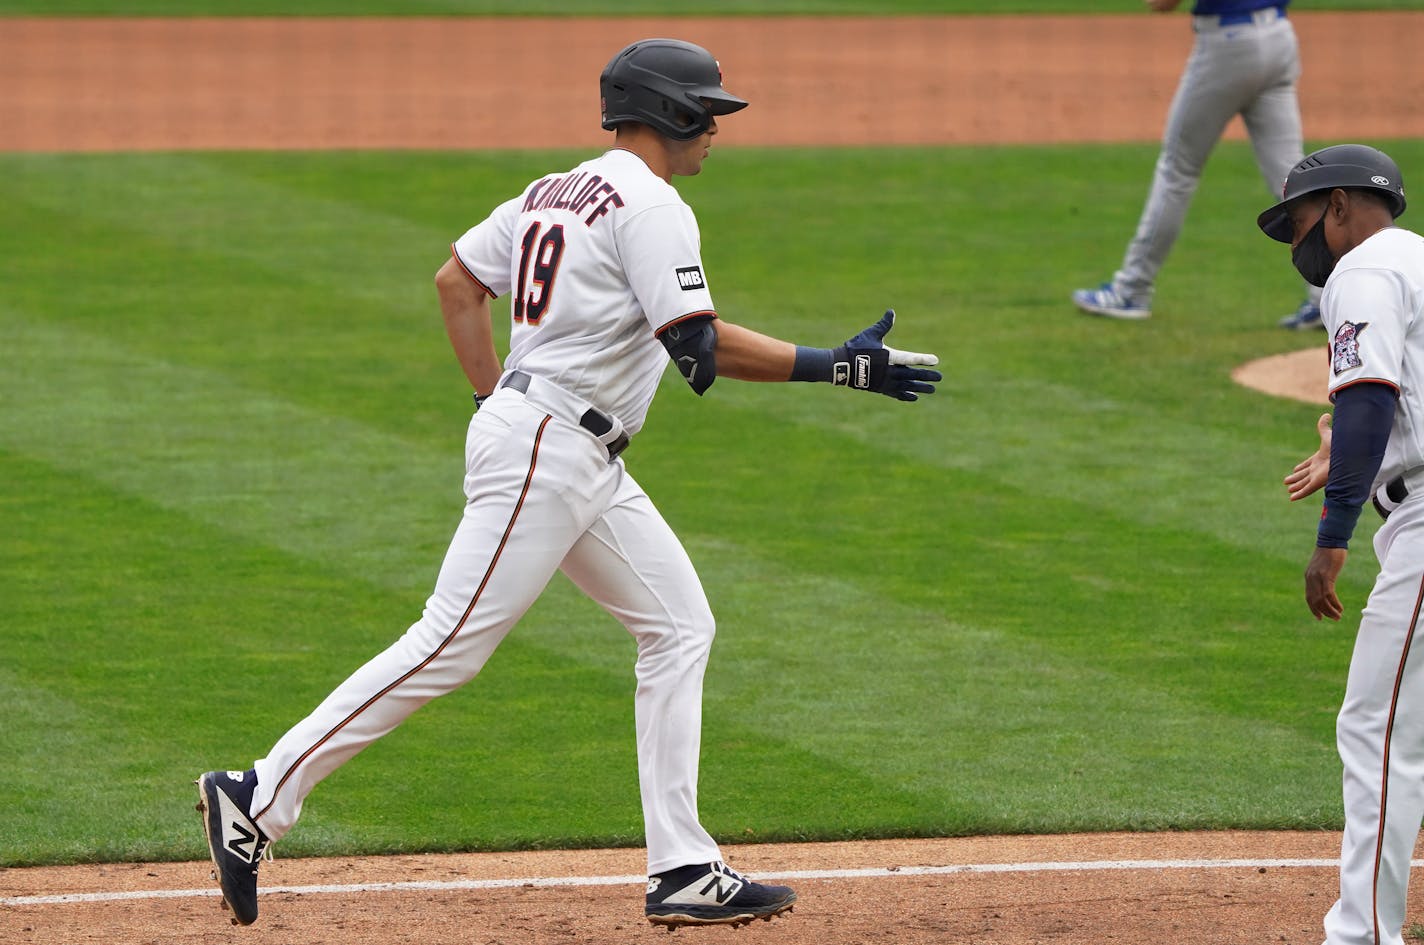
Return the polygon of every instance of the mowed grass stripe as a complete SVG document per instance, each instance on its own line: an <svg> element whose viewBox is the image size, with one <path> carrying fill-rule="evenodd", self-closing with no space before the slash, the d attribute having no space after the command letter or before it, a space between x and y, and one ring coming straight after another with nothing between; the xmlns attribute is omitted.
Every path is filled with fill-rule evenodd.
<svg viewBox="0 0 1424 945"><path fill-rule="evenodd" d="M324 412L349 414L393 432L444 444L449 422L468 406L466 386L445 341L431 278L464 226L423 224L363 205L354 194L333 198L299 173L275 181L263 178L264 157L253 158L251 170L229 166L217 155L132 155L107 158L69 155L46 158L11 156L0 159L12 172L3 184L16 227L0 235L0 274L12 274L8 304L80 325L146 355L168 360L178 351L185 363L221 372L241 384L255 385ZM340 164L322 169L316 176L326 187L346 176ZM400 178L398 161L379 163L387 177Z"/></svg>
<svg viewBox="0 0 1424 945"><path fill-rule="evenodd" d="M351 558L344 571L378 586L408 587L428 581L433 542L443 543L458 520L463 462L457 442L440 452L335 415L313 411L235 384L219 373L139 356L98 335L0 312L13 363L0 378L0 399L26 407L0 415L0 444L212 526L228 534L317 561L343 549Z"/></svg>
<svg viewBox="0 0 1424 945"><path fill-rule="evenodd" d="M91 475L263 543L311 558L362 547L362 536L384 536L376 560L361 560L361 571L378 585L408 587L417 568L423 577L434 535L448 534L457 518L462 460L455 429L444 447L429 447L237 385L220 373L144 358L100 336L0 313L11 343L12 367L0 377L0 396L29 408L0 418L0 435L12 447L66 468L88 469ZM1105 412L1090 405L1074 417L1075 398L1060 390L1055 415L1042 421L1030 411L1017 416L1011 436L996 436L996 418L954 405L955 428L943 433L975 444L975 475L1025 502L1050 499L1109 510L1139 524L1221 533L1225 540L1260 553L1289 556L1293 515L1250 516L1269 495L1278 498L1250 444L1221 431L1171 424L1154 413L1117 406L1114 425L1098 422ZM964 461L924 427L942 424L949 397L906 408L878 398L857 411L853 395L816 389L828 403L821 412L805 397L789 399L801 451L821 453L814 477L825 510L852 501L869 522L894 510L871 507L893 474L927 467L952 478L943 467ZM1219 475L1254 484L1201 509L1195 501L1196 456L1217 456ZM930 503L923 521L941 518L962 490L949 478L924 483L910 501ZM778 534L798 544L822 543L854 550L856 542L835 543L835 516L827 515ZM730 491L714 480L704 486L726 492L724 499L787 488L804 491L801 477L762 479L752 467L752 482ZM753 431L753 416L776 417L763 389L749 411L733 408L738 422L726 423L729 440ZM1027 490L1020 472L1040 466L1045 449L1075 477L1044 477ZM784 447L785 422L773 418L760 429L769 451ZM349 495L356 487L387 498L354 514ZM1055 436L1065 426L1095 430L1094 438ZM684 390L666 391L680 413L689 409ZM697 437L692 445L717 453L725 443ZM692 404L699 412L725 414L726 405ZM866 421L856 428L837 423L856 417ZM838 468L861 473L861 477L835 475ZM815 457L789 455L795 464Z"/></svg>

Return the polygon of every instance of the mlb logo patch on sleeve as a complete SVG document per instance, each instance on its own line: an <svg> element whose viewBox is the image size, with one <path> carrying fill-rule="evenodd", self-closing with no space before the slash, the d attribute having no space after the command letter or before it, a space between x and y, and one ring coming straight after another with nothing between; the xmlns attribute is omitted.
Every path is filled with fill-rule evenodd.
<svg viewBox="0 0 1424 945"><path fill-rule="evenodd" d="M680 288L685 291L697 290L705 288L705 279L699 266L677 268L675 272Z"/></svg>

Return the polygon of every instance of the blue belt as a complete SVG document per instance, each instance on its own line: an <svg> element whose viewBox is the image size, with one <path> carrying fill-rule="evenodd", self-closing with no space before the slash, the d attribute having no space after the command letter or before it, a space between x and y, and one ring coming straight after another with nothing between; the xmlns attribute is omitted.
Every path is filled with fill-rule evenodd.
<svg viewBox="0 0 1424 945"><path fill-rule="evenodd" d="M1217 18L1221 26L1239 25L1253 22L1257 11L1236 12L1220 14ZM1274 6L1279 18L1284 18L1286 14L1286 9L1284 5ZM1257 9L1267 9L1263 7Z"/></svg>

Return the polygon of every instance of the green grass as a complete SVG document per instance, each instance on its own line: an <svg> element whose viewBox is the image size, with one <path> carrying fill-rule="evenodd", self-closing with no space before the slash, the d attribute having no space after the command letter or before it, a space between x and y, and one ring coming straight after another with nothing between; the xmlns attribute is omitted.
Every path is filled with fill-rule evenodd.
<svg viewBox="0 0 1424 945"><path fill-rule="evenodd" d="M1289 505L1279 478L1313 446L1316 408L1240 390L1227 375L1242 360L1322 342L1274 328L1300 297L1287 252L1255 231L1254 214L1270 200L1244 144L1224 143L1213 158L1147 324L1122 324L1075 315L1066 294L1109 275L1135 222L1156 152L1151 146L1036 149L722 150L682 190L699 214L710 283L724 317L804 344L835 345L895 305L902 317L891 344L940 353L948 379L938 394L914 406L815 385L718 384L700 401L671 375L626 460L688 546L720 619L707 685L701 801L706 824L724 840L1217 827L1339 827L1339 779L1332 729L1358 614L1374 574L1367 515L1341 588L1351 615L1340 627L1311 621L1299 592L1318 504ZM416 619L457 516L468 391L444 339L430 280L451 239L536 174L582 154L0 155L0 519L0 694L0 864L202 856L189 780L207 767L245 767L338 682ZM428 707L322 784L283 847L287 854L640 843L631 711L633 646L624 631L559 577L474 683ZM1404 168L1424 166L1424 142L1386 143Z"/></svg>
<svg viewBox="0 0 1424 945"><path fill-rule="evenodd" d="M152 16L220 15L224 16L283 15L629 15L866 14L1021 14L1141 13L1141 0L713 0L694 5L673 3L668 0L0 0L0 14ZM1424 10L1424 0L1297 0L1296 10Z"/></svg>

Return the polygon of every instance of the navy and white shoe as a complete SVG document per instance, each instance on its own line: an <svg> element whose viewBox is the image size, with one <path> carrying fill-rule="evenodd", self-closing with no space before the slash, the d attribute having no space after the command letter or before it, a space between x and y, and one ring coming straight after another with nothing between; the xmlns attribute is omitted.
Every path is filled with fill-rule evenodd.
<svg viewBox="0 0 1424 945"><path fill-rule="evenodd" d="M1110 282L1105 282L1095 289L1079 289L1072 292L1072 300L1079 309L1089 313L1117 319L1132 320L1141 320L1150 318L1151 314L1150 308L1144 300L1129 298L1120 294Z"/></svg>
<svg viewBox="0 0 1424 945"><path fill-rule="evenodd" d="M760 919L769 921L772 917L792 910L798 896L790 887L758 884L743 877L719 861L708 864L690 865L650 876L646 898L645 915L651 923L675 928L679 926L726 924L736 927Z"/></svg>
<svg viewBox="0 0 1424 945"><path fill-rule="evenodd" d="M1295 312L1281 319L1278 324L1284 329L1297 330L1324 329L1321 313L1318 305L1306 299Z"/></svg>
<svg viewBox="0 0 1424 945"><path fill-rule="evenodd" d="M196 781L200 798L196 808L202 815L204 830L214 867L212 874L222 889L223 906L232 910L232 924L251 925L258 916L257 893L257 873L259 862L269 848L270 841L250 818L250 807L256 784L255 771L208 771Z"/></svg>

